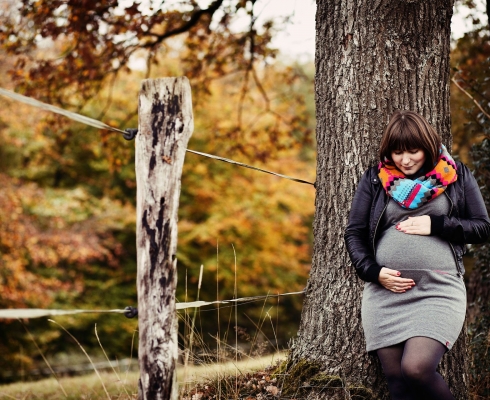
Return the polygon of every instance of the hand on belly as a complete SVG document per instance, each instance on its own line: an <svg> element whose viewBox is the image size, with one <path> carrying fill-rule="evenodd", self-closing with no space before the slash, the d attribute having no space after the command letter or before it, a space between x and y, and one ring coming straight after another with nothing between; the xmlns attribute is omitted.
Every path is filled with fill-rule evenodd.
<svg viewBox="0 0 490 400"><path fill-rule="evenodd" d="M414 280L410 279L402 278L400 272L389 268L383 267L380 272L378 278L379 283L384 287L389 290L395 293L403 293L412 288L415 284Z"/></svg>
<svg viewBox="0 0 490 400"><path fill-rule="evenodd" d="M431 231L431 219L427 214L422 216L412 217L408 217L408 219L399 223L396 227L397 230L407 234L416 235L430 235Z"/></svg>

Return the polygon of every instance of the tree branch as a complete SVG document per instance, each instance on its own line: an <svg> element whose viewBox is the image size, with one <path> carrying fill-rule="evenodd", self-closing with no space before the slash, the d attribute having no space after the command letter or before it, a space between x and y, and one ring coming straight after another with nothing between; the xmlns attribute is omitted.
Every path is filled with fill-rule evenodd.
<svg viewBox="0 0 490 400"><path fill-rule="evenodd" d="M160 35L152 35L157 39L141 46L145 48L152 47L170 37L175 36L188 31L197 24L204 15L208 15L212 16L221 6L224 0L216 0L206 9L200 9L192 14L191 18L185 23L179 27L168 31Z"/></svg>
<svg viewBox="0 0 490 400"><path fill-rule="evenodd" d="M474 98L472 95L460 86L454 77L451 80L460 90L470 98L486 117L490 120L490 116L482 107Z"/></svg>

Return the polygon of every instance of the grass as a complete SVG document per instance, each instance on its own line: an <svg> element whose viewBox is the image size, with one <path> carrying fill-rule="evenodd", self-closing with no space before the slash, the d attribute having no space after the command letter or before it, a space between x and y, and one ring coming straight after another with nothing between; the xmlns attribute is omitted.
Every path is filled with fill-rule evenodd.
<svg viewBox="0 0 490 400"><path fill-rule="evenodd" d="M0 399L33 400L59 400L63 399L78 400L95 400L108 398L101 381L102 380L111 399L137 399L137 385L139 374L135 372L126 373L123 371L119 373L120 380L114 372L99 372L101 380L95 373L77 377L70 377L60 378L60 383L66 392L66 397L56 379L46 379L34 382L22 382L6 385L0 385ZM280 353L256 358L251 358L241 361L209 364L198 366L191 365L187 367L186 383L188 387L203 385L207 382L227 377L228 381L237 374L243 376L248 373L261 370L275 363L278 359L286 357L284 353ZM179 385L183 385L184 368L180 365L177 370Z"/></svg>
<svg viewBox="0 0 490 400"><path fill-rule="evenodd" d="M95 372L93 374L76 377L61 378L60 382L67 394L66 398L57 381L53 378L43 380L34 382L20 382L3 386L0 386L0 399L20 399L24 400L39 399L47 400L76 399L90 400L101 399L108 399L101 382ZM119 381L114 373L107 373L101 372L100 374L106 388L113 399L130 399L137 398L137 386L138 374L133 372L128 374L126 380ZM125 389L131 394L127 395Z"/></svg>
<svg viewBox="0 0 490 400"><path fill-rule="evenodd" d="M269 310L264 309L268 300L264 300L258 323L252 322L256 329L256 334L250 335L237 325L238 318L237 303L232 306L232 311L229 315L228 328L221 338L218 323L218 331L216 337L216 349L212 349L204 342L201 331L196 328L196 316L199 311L196 307L192 315L187 309L178 315L185 328L180 337L184 350L183 365L177 365L177 379L179 386L179 396L182 400L219 399L238 399L243 393L260 395L264 400L268 397L275 397L279 392L277 378L270 377L270 373L279 359L287 357L285 352L280 352L277 346L277 325L275 328ZM83 376L54 378L54 372L29 330L25 327L40 354L53 373L53 378L30 382L19 382L7 385L0 385L0 399L31 400L53 400L70 399L91 400L106 399L113 400L126 399L130 400L138 398L138 386L139 372L126 371L125 367L114 368L110 371L99 371L89 355L77 339L66 329L55 321L49 320L60 328L76 342L92 366L94 372ZM270 340L264 335L262 328L265 322L270 322L274 333L274 339ZM228 338L234 310L234 318L235 346L230 345ZM238 299L236 253L232 245L235 256L235 274L234 297ZM107 361L109 360L100 340L95 325L95 335ZM201 266L197 295L198 301L202 282L203 266ZM241 350L238 341L239 337L246 342L247 351ZM269 345L277 352L272 354L263 355ZM219 293L218 278L219 263L217 261L217 293ZM193 347L200 348L205 351L196 353L192 351ZM220 316L220 306L217 309L218 321ZM186 298L187 302L187 275L186 277ZM133 343L131 349L131 355L133 351Z"/></svg>

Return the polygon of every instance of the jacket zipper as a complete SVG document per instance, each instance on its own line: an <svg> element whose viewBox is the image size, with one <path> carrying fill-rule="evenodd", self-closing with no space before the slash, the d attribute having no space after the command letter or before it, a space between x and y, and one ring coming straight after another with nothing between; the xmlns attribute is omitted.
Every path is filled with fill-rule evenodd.
<svg viewBox="0 0 490 400"><path fill-rule="evenodd" d="M377 230L381 219L388 205L389 201L386 201L386 203L378 220L376 224L373 237L373 241L372 245L373 247L373 251L374 257L376 256L376 252L375 241Z"/></svg>
<svg viewBox="0 0 490 400"><path fill-rule="evenodd" d="M451 248L456 265L458 273L456 274L460 277L462 276L462 272L461 274L459 263L453 246L451 242L448 239L448 242ZM449 196L445 191L444 193L448 199L451 205L450 211L449 212L449 216L451 215L453 208L453 202Z"/></svg>

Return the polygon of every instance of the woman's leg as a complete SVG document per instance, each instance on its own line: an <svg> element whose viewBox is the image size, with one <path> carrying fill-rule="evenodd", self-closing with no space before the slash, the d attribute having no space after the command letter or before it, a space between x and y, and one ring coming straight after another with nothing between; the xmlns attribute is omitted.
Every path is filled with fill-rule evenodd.
<svg viewBox="0 0 490 400"><path fill-rule="evenodd" d="M447 348L441 343L433 339L425 337L413 337L405 342L403 356L401 362L401 372L406 381L418 395L416 399L435 400L454 400L454 398L445 382L440 374L435 371Z"/></svg>
<svg viewBox="0 0 490 400"><path fill-rule="evenodd" d="M381 362L384 374L386 377L391 397L394 400L414 400L415 398L403 376L401 366L404 353L404 343L376 350Z"/></svg>

